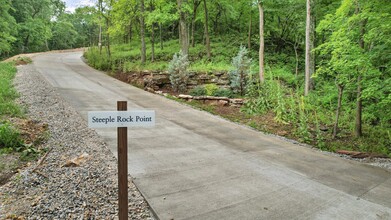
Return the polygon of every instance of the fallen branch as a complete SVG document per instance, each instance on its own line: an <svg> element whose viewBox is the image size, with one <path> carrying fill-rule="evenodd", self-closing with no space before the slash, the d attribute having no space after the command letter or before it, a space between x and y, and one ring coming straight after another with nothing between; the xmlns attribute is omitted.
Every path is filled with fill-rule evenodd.
<svg viewBox="0 0 391 220"><path fill-rule="evenodd" d="M41 158L38 162L38 163L34 168L32 171L33 172L35 172L38 168L43 162L46 158L49 153L50 153L52 149L51 149L47 151L43 157L41 157Z"/></svg>
<svg viewBox="0 0 391 220"><path fill-rule="evenodd" d="M354 151L342 150L337 150L339 151L335 151L339 154L347 155L352 157L353 158L390 158L386 155L375 153L370 153Z"/></svg>

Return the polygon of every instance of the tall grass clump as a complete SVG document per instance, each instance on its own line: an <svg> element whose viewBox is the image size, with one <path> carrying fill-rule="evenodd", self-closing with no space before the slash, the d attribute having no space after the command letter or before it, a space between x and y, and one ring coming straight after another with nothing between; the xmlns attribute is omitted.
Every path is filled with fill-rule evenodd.
<svg viewBox="0 0 391 220"><path fill-rule="evenodd" d="M21 114L21 110L19 106L15 104L14 100L19 97L19 96L12 84L12 82L14 78L16 73L16 69L13 63L0 63L0 118L7 115L10 116L17 116Z"/></svg>

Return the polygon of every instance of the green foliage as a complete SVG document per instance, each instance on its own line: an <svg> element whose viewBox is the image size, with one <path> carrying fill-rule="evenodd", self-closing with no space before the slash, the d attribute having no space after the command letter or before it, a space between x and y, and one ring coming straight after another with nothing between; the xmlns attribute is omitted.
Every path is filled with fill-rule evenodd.
<svg viewBox="0 0 391 220"><path fill-rule="evenodd" d="M213 96L220 97L222 97L233 98L234 94L233 94L232 90L223 88L218 88L218 89L214 91Z"/></svg>
<svg viewBox="0 0 391 220"><path fill-rule="evenodd" d="M168 73L169 71L170 76L169 76L172 87L175 91L179 92L183 92L187 90L187 84L189 76L188 70L189 62L187 58L187 55L185 55L181 52L174 54L173 58L169 64Z"/></svg>
<svg viewBox="0 0 391 220"><path fill-rule="evenodd" d="M196 87L190 90L189 93L190 95L195 96L205 96L207 94L206 90L204 86L196 86Z"/></svg>
<svg viewBox="0 0 391 220"><path fill-rule="evenodd" d="M232 90L236 93L241 93L239 94L244 95L246 90L247 82L248 75L250 74L250 70L251 60L248 56L248 52L246 48L244 46L240 46L240 48L238 54L232 60L232 65L234 69L233 70L229 72L231 86Z"/></svg>
<svg viewBox="0 0 391 220"><path fill-rule="evenodd" d="M16 29L16 22L14 18L9 13L11 8L10 1L6 0L0 0L0 31L1 29L0 36L0 57L3 57L6 53L10 52L12 48L12 44L16 39L15 35L17 34Z"/></svg>
<svg viewBox="0 0 391 220"><path fill-rule="evenodd" d="M75 28L72 23L65 21L57 21L52 28L52 35L53 35L50 41L51 49L66 49L73 48L76 44L78 36L78 34L75 29Z"/></svg>
<svg viewBox="0 0 391 220"><path fill-rule="evenodd" d="M309 124L308 115L305 104L305 100L304 97L302 97L300 98L299 111L299 117L298 126L296 131L298 136L301 141L308 143L311 141L311 135L309 131Z"/></svg>
<svg viewBox="0 0 391 220"><path fill-rule="evenodd" d="M16 69L13 64L14 63L0 63L0 117L5 115L14 116L21 115L21 110L18 105L15 104L14 100L19 96L17 92L13 87L12 85L12 81L16 73Z"/></svg>
<svg viewBox="0 0 391 220"><path fill-rule="evenodd" d="M249 81L248 86L247 92L245 96L246 100L241 110L251 115L261 114L265 114L268 110L270 110L272 106L268 95L269 93L268 84L261 84L258 79L253 76L251 76Z"/></svg>
<svg viewBox="0 0 391 220"><path fill-rule="evenodd" d="M216 84L206 84L204 87L206 91L206 95L209 96L213 96L219 88Z"/></svg>
<svg viewBox="0 0 391 220"><path fill-rule="evenodd" d="M91 47L86 51L84 55L87 60L88 63L95 68L101 70L109 70L111 67L111 60L107 53L106 54L106 50L102 50L102 52L101 53L98 47Z"/></svg>
<svg viewBox="0 0 391 220"><path fill-rule="evenodd" d="M0 123L0 148L10 148L14 150L16 150L22 147L23 147L23 141L20 136L20 134L16 129L11 126L9 122L2 122L4 123Z"/></svg>

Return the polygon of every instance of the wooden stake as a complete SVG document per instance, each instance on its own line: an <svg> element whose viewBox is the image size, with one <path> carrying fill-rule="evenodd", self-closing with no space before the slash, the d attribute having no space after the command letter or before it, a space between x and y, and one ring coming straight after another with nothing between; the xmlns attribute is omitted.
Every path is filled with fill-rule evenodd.
<svg viewBox="0 0 391 220"><path fill-rule="evenodd" d="M127 150L128 146L128 142L127 127L117 127L118 151L118 188L119 210L119 220L127 220L128 218L128 161L128 154ZM117 111L127 111L127 101L117 101Z"/></svg>

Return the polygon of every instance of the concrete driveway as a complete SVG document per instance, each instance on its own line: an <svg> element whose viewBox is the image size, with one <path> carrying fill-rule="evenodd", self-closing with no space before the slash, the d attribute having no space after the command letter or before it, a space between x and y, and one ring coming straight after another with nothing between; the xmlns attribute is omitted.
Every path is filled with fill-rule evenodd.
<svg viewBox="0 0 391 220"><path fill-rule="evenodd" d="M277 137L269 136L209 114L144 91L121 82L89 67L82 62L80 52L43 54L34 58L34 65L48 81L87 121L87 111L116 110L116 100L128 100L128 109L155 109L157 123L155 128L129 129L129 173L159 219L391 219L391 173L386 170L343 159L290 143ZM116 129L95 129L105 139L116 156Z"/></svg>

